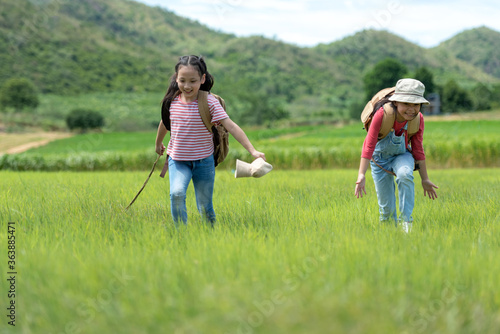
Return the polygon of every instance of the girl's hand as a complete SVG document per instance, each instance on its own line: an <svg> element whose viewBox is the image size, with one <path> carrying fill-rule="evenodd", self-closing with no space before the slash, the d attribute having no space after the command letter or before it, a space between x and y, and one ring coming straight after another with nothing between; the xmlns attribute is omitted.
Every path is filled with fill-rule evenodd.
<svg viewBox="0 0 500 334"><path fill-rule="evenodd" d="M157 145L156 148L156 153L160 155L163 155L166 148L165 147L162 143L161 145Z"/></svg>
<svg viewBox="0 0 500 334"><path fill-rule="evenodd" d="M250 152L252 156L256 159L258 158L262 158L265 162L266 161L265 154L261 152L254 150L251 152Z"/></svg>
<svg viewBox="0 0 500 334"><path fill-rule="evenodd" d="M355 191L355 196L358 198L363 197L363 191L366 196L365 183L365 175L361 174L359 174L356 182Z"/></svg>
<svg viewBox="0 0 500 334"><path fill-rule="evenodd" d="M434 184L428 179L426 180L422 180L422 186L424 190L424 196L428 195L429 199L433 199L437 198L437 194L435 190L436 189L440 188Z"/></svg>

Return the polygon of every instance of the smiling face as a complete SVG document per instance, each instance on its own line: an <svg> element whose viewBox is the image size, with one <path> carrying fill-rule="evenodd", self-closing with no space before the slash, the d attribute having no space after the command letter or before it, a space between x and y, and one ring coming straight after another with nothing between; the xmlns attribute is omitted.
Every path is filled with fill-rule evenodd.
<svg viewBox="0 0 500 334"><path fill-rule="evenodd" d="M201 76L197 69L194 67L189 65L187 66L180 66L178 70L177 75L176 81L180 90L182 94L182 99L186 102L193 102L197 97L200 87L205 81L205 75Z"/></svg>
<svg viewBox="0 0 500 334"><path fill-rule="evenodd" d="M398 122L409 121L415 118L420 110L421 106L421 104L417 104L404 102L394 102L397 108L397 115L396 119Z"/></svg>

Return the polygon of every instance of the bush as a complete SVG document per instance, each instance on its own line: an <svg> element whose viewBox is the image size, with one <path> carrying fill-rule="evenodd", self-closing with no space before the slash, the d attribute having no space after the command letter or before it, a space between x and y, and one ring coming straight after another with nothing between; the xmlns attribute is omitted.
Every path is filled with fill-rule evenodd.
<svg viewBox="0 0 500 334"><path fill-rule="evenodd" d="M83 132L89 129L93 129L100 128L104 126L104 117L99 113L91 110L81 109L74 109L67 115L66 120L67 125L70 130L77 129L81 129Z"/></svg>
<svg viewBox="0 0 500 334"><path fill-rule="evenodd" d="M374 94L383 89L389 87L395 86L398 80L404 77L407 72L406 66L396 59L388 58L383 60L376 64L374 68L364 76L363 81L364 82L365 98L366 101L370 100Z"/></svg>
<svg viewBox="0 0 500 334"><path fill-rule="evenodd" d="M16 111L20 111L26 108L35 108L39 105L39 101L36 90L35 86L28 79L20 78L12 78L3 85L0 90L0 104L3 108L8 107L14 108Z"/></svg>
<svg viewBox="0 0 500 334"><path fill-rule="evenodd" d="M420 81L424 84L425 88L425 95L436 92L435 91L435 85L432 72L426 67L424 66L417 69L413 78Z"/></svg>
<svg viewBox="0 0 500 334"><path fill-rule="evenodd" d="M446 113L450 113L462 111L469 111L473 108L473 103L467 91L459 86L457 82L453 80L449 80L442 88L442 96L441 100L442 104L442 110Z"/></svg>
<svg viewBox="0 0 500 334"><path fill-rule="evenodd" d="M482 83L479 83L473 88L472 93L472 97L473 105L475 110L490 110L491 108L492 97L493 93L492 92L487 86Z"/></svg>

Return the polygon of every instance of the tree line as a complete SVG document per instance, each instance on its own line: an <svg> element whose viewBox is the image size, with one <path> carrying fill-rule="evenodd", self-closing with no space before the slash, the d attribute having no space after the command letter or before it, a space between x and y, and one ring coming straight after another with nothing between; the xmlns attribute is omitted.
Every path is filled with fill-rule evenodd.
<svg viewBox="0 0 500 334"><path fill-rule="evenodd" d="M482 83L478 83L474 86L468 89L461 86L455 79L450 79L443 85L437 85L434 80L434 74L425 66L417 68L414 73L410 73L405 65L396 59L388 58L377 63L373 69L364 76L364 81L365 97L366 101L370 100L373 95L383 88L395 86L398 79L406 77L410 77L421 81L426 87L425 96L435 93L439 94L441 103L441 112L446 113L469 112L471 111L486 110L500 107L500 84L488 86Z"/></svg>
<svg viewBox="0 0 500 334"><path fill-rule="evenodd" d="M444 85L436 85L433 73L425 66L417 68L413 73L409 72L407 67L397 59L388 58L379 62L363 77L364 89L364 100L355 100L350 102L348 118L358 119L361 111L366 103L375 93L384 88L394 86L399 78L411 77L421 81L426 87L426 96L435 93L439 94L441 103L441 112L446 113L467 112L481 110L487 110L500 107L500 84L490 85L479 83L471 87L464 87L453 79L448 80ZM264 125L274 121L290 119L290 115L285 102L277 90L274 95L272 91L280 87L268 87L257 79L253 83L254 90L225 89L225 93L231 95L227 98L233 105L233 110L236 109L235 118L244 125ZM38 90L30 80L25 78L11 78L0 86L0 111L7 113L34 112L40 103ZM67 127L71 130L77 129L84 130L103 127L105 123L104 117L97 111L81 109L68 110L66 121ZM315 114L327 118L334 114L334 111L318 110Z"/></svg>

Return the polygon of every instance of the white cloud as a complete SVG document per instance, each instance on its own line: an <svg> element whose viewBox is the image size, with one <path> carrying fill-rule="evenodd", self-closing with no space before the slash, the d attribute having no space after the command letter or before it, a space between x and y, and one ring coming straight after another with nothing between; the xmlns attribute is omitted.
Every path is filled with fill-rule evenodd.
<svg viewBox="0 0 500 334"><path fill-rule="evenodd" d="M171 1L153 0L137 0L152 5L159 5L179 15L193 19L212 28L240 36L261 35L301 46L311 46L321 43L330 43L366 28L386 29L424 47L432 47L466 29L484 25L500 31L500 7L492 0L479 0L473 3L463 0L451 0L439 1L423 0L418 2L406 0L346 0L342 1L274 0L192 0Z"/></svg>

